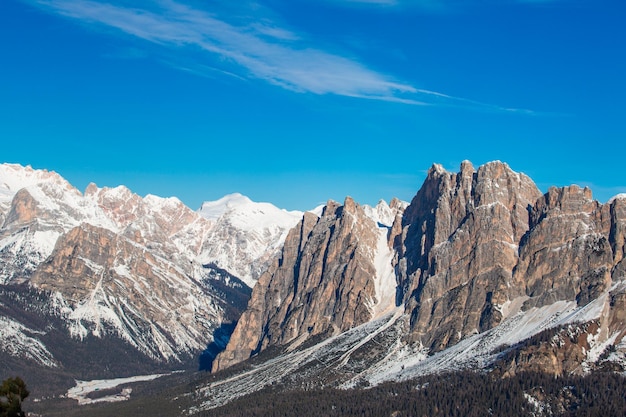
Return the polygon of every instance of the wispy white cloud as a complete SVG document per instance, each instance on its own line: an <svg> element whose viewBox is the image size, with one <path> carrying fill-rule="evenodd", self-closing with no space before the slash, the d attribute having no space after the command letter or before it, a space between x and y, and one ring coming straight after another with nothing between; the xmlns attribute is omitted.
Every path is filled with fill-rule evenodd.
<svg viewBox="0 0 626 417"><path fill-rule="evenodd" d="M220 73L244 79L259 79L293 91L323 95L328 94L393 102L415 105L440 105L466 107L491 111L517 111L422 89L371 69L357 61L309 46L298 34L277 25L268 19L263 19L235 24L212 13L169 0L162 0L157 3L131 3L142 4L143 8L118 5L91 0L24 0L32 1L49 11L86 23L112 28L152 43L177 51L181 49L191 54L198 53L212 63L201 62L191 66L188 61L178 62L170 56L167 61L176 68L210 76Z"/></svg>
<svg viewBox="0 0 626 417"><path fill-rule="evenodd" d="M377 0L325 0L328 2L348 7L356 6L371 7L383 7L393 9L404 9L409 8L418 9L426 11L437 12L453 11L464 8L470 7L473 5L484 5L486 1L472 0ZM511 3L542 4L546 4L566 1L564 0L493 0L494 8L501 4Z"/></svg>
<svg viewBox="0 0 626 417"><path fill-rule="evenodd" d="M147 41L171 47L186 47L199 49L214 55L226 65L236 65L244 72L243 76L254 77L291 90L319 94L332 94L363 97L373 99L394 99L397 94L416 92L415 88L372 70L353 60L306 46L298 42L298 36L292 32L265 22L242 26L235 26L204 11L171 1L160 2L160 10L130 8L87 0L42 0L37 3L61 15L114 28Z"/></svg>
<svg viewBox="0 0 626 417"><path fill-rule="evenodd" d="M457 0L325 0L328 2L347 7L379 7L390 9L403 9L410 8L436 12L447 10L454 4L460 2Z"/></svg>

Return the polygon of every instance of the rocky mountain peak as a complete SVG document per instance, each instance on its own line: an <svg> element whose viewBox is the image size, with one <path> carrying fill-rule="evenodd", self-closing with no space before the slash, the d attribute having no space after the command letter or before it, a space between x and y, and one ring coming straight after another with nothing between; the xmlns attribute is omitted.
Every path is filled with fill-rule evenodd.
<svg viewBox="0 0 626 417"><path fill-rule="evenodd" d="M217 357L212 369L219 370L246 359L255 353L272 345L299 344L311 336L338 333L368 321L374 315L374 306L380 301L377 292L377 269L375 262L380 240L386 249L386 228L379 234L377 225L352 198L347 197L342 205L333 201L328 202L320 218L311 213L305 213L299 224L289 232L280 255L261 278L255 287L247 310L242 316L225 351Z"/></svg>
<svg viewBox="0 0 626 417"><path fill-rule="evenodd" d="M342 206L339 202L332 200L328 200L326 204L323 208L321 216L324 217L331 216L335 215L336 211Z"/></svg>
<svg viewBox="0 0 626 417"><path fill-rule="evenodd" d="M204 241L198 259L202 264L213 264L232 273L244 281L248 286L252 287L267 268L278 253L290 229L296 225L302 216L302 212L282 210L271 204L254 202L247 197L240 194L230 194L216 201L203 203L198 213L211 224Z"/></svg>
<svg viewBox="0 0 626 417"><path fill-rule="evenodd" d="M392 210L396 210L400 209L404 210L408 204L399 199L395 197L393 198L392 198L389 204L389 206Z"/></svg>
<svg viewBox="0 0 626 417"><path fill-rule="evenodd" d="M447 173L443 165L434 162L427 172L427 180L436 178L441 174Z"/></svg>
<svg viewBox="0 0 626 417"><path fill-rule="evenodd" d="M554 216L563 215L577 215L583 213L589 213L599 210L600 203L592 199L592 194L590 189L586 187L582 188L576 185L562 187L550 187L547 193L542 196L537 202L532 210L531 227L533 227L537 224L549 213Z"/></svg>
<svg viewBox="0 0 626 417"><path fill-rule="evenodd" d="M29 223L33 221L37 218L37 202L29 192L27 189L20 189L14 196L12 204L5 220L5 226L14 223Z"/></svg>
<svg viewBox="0 0 626 417"><path fill-rule="evenodd" d="M620 221L614 216L618 213L609 214L609 209L592 199L590 189L573 186L558 188L553 187L535 203L530 212L529 230L520 247L520 260L514 272L515 285L525 286L525 293L532 298L532 305L543 305L559 300L577 300L582 306L602 292L610 285L614 259L611 242L617 235L610 236L611 224L617 225Z"/></svg>
<svg viewBox="0 0 626 417"><path fill-rule="evenodd" d="M94 182L90 182L86 188L84 192L84 194L86 197L90 197L95 195L99 190L98 186Z"/></svg>
<svg viewBox="0 0 626 417"><path fill-rule="evenodd" d="M395 247L399 254L398 261L399 280L407 309L410 313L413 336L426 346L439 350L470 334L484 330L498 323L502 318L494 311L494 306L507 300L512 271L518 261L518 243L529 228L528 210L542 194L527 176L512 171L506 164L496 161L474 168L470 162L464 160L458 173L449 173L436 164L431 169L423 185L407 208L402 221L402 233L395 238ZM463 308L456 308L454 314L450 314L450 305L458 305Z"/></svg>

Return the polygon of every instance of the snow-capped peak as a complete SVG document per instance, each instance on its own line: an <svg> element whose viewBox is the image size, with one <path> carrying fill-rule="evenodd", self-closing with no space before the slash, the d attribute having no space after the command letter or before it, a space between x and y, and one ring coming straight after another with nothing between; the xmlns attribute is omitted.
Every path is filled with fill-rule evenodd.
<svg viewBox="0 0 626 417"><path fill-rule="evenodd" d="M209 220L213 220L214 221L220 218L223 214L232 209L253 203L249 198L239 193L233 193L224 196L216 201L206 201L202 203L201 207L198 211L201 216Z"/></svg>
<svg viewBox="0 0 626 417"><path fill-rule="evenodd" d="M391 227L397 214L401 214L408 205L408 203L396 199L395 198L389 206L382 198L374 208L368 205L363 206L366 215L382 226Z"/></svg>
<svg viewBox="0 0 626 417"><path fill-rule="evenodd" d="M67 187L72 187L60 175L53 171L41 170L34 169L29 165L25 167L17 164L11 164L5 163L0 165L0 205L8 205L16 193L21 189L42 183L55 182L63 185Z"/></svg>
<svg viewBox="0 0 626 417"><path fill-rule="evenodd" d="M247 285L252 286L282 245L289 230L295 226L303 216L303 212L283 210L269 203L254 202L244 195L236 193L227 195L216 201L204 202L198 213L203 217L213 223L212 229L208 233L200 259L202 263L213 263L227 270L243 280Z"/></svg>
<svg viewBox="0 0 626 417"><path fill-rule="evenodd" d="M615 200L619 200L626 199L626 193L621 193L614 196L607 201L607 204L612 204Z"/></svg>

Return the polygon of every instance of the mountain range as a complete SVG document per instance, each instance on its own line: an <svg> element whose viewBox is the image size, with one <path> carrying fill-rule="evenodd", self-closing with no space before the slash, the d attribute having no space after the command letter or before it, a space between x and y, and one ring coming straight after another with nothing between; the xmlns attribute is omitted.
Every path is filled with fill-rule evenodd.
<svg viewBox="0 0 626 417"><path fill-rule="evenodd" d="M341 203L330 201L322 208L306 212L290 212L234 194L192 210L174 198L140 197L124 187L100 188L91 183L82 194L56 173L8 164L0 165L0 363L7 372L39 376L41 394L59 395L54 389L43 389L58 380L57 390L71 388L74 379L104 379L183 369L211 369L214 375L193 383L194 400L186 412L199 413L276 384L290 388L365 387L446 371L483 370L505 378L531 370L557 376L607 371L624 373L626 366L626 196L620 194L603 205L592 198L591 190L573 185L541 192L530 178L497 161L477 167L465 160L456 174L434 164L410 204L394 199L371 208L348 197Z"/></svg>

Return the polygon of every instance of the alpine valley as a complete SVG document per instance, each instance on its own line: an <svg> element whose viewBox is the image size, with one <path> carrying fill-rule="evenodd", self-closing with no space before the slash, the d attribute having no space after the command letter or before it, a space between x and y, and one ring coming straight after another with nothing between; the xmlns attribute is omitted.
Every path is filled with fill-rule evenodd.
<svg viewBox="0 0 626 417"><path fill-rule="evenodd" d="M348 198L308 212L287 212L267 203L256 203L237 193L192 210L175 198L140 197L124 187L100 188L91 183L83 194L56 173L8 164L0 165L0 377L20 375L32 390L31 410L41 415L243 415L218 412L251 397L294 393L369 391L374 399L381 388L393 383L396 397L406 382L413 398L439 382L414 382L432 375L448 375L449 381L486 377L504 386L522 375L573 378L608 374L623 379L626 367L626 195L619 195L603 204L593 200L591 190L574 185L541 192L530 178L497 161L476 167L465 160L456 174L434 164L410 204L396 199L370 207ZM520 391L525 415L557 415L580 402L569 381L557 395L537 385ZM341 414L335 407L308 414Z"/></svg>

